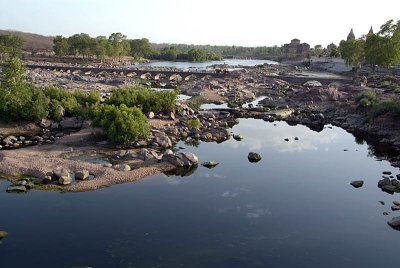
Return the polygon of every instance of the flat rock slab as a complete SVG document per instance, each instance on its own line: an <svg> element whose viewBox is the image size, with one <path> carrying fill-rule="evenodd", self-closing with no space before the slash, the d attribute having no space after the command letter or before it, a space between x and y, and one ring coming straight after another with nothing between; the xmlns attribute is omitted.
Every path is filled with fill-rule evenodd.
<svg viewBox="0 0 400 268"><path fill-rule="evenodd" d="M359 188L363 186L364 182L363 180L354 180L356 181L351 181L350 184L351 185L356 188Z"/></svg>

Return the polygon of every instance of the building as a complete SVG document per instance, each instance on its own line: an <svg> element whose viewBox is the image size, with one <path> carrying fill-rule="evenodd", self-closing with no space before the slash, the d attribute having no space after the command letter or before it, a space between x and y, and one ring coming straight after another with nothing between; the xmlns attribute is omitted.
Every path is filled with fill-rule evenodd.
<svg viewBox="0 0 400 268"><path fill-rule="evenodd" d="M353 31L353 28L351 28L351 30L347 37L347 41L351 40L355 40L355 35Z"/></svg>
<svg viewBox="0 0 400 268"><path fill-rule="evenodd" d="M300 39L294 39L288 44L284 44L283 47L283 58L286 59L290 59L299 60L307 58L309 54L310 49L310 45L306 43L300 43Z"/></svg>

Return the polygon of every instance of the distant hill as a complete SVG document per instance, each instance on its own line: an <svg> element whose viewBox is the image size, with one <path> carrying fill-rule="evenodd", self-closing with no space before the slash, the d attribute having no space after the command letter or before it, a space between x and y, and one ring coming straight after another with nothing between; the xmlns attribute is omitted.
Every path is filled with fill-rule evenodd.
<svg viewBox="0 0 400 268"><path fill-rule="evenodd" d="M0 35L7 34L12 34L20 37L24 39L25 41L23 48L24 51L33 52L33 51L37 52L42 51L52 51L53 49L53 37L45 36L37 34L23 32L10 30L0 30Z"/></svg>

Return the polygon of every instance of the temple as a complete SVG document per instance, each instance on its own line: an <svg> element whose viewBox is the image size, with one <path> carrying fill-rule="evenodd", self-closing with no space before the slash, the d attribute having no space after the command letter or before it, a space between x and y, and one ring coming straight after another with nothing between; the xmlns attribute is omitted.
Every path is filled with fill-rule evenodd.
<svg viewBox="0 0 400 268"><path fill-rule="evenodd" d="M291 59L298 60L306 58L309 54L310 49L310 45L306 43L300 43L300 39L294 39L288 44L284 44L283 47L283 57L286 59Z"/></svg>
<svg viewBox="0 0 400 268"><path fill-rule="evenodd" d="M347 37L347 41L351 40L355 40L355 36L353 31L353 27Z"/></svg>

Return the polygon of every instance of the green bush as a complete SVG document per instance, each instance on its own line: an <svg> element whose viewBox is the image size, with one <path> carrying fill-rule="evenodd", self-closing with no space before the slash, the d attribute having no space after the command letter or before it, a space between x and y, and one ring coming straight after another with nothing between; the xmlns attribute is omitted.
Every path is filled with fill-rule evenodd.
<svg viewBox="0 0 400 268"><path fill-rule="evenodd" d="M189 127L199 129L202 125L199 119L195 118L197 119L190 119L186 121L186 123Z"/></svg>
<svg viewBox="0 0 400 268"><path fill-rule="evenodd" d="M135 107L131 108L128 107L124 104L122 104L118 107L114 105L94 106L93 108L94 114L94 118L93 122L95 126L98 126L102 128L106 131L108 136L112 141L125 144L132 142L136 140L148 137L150 130L150 126L146 117L141 110Z"/></svg>
<svg viewBox="0 0 400 268"><path fill-rule="evenodd" d="M375 91L371 90L367 90L358 94L356 98L356 102L361 106L365 107L366 106L370 106L377 102L377 96Z"/></svg>
<svg viewBox="0 0 400 268"><path fill-rule="evenodd" d="M393 112L399 114L400 114L400 101L397 99L390 98L392 99L387 99L380 102L374 106L374 117L376 117L389 112Z"/></svg>
<svg viewBox="0 0 400 268"><path fill-rule="evenodd" d="M160 112L170 112L174 110L178 94L178 91L156 91L152 89L144 88L121 88L113 91L107 103L108 104L118 106L124 104L129 107L139 107L144 113L153 112L157 113Z"/></svg>
<svg viewBox="0 0 400 268"><path fill-rule="evenodd" d="M25 74L25 68L19 58L11 58L8 62L2 73L3 79L0 89L0 118L6 121L14 121L21 120L38 121L48 115L48 106L49 100L42 91L26 81Z"/></svg>

